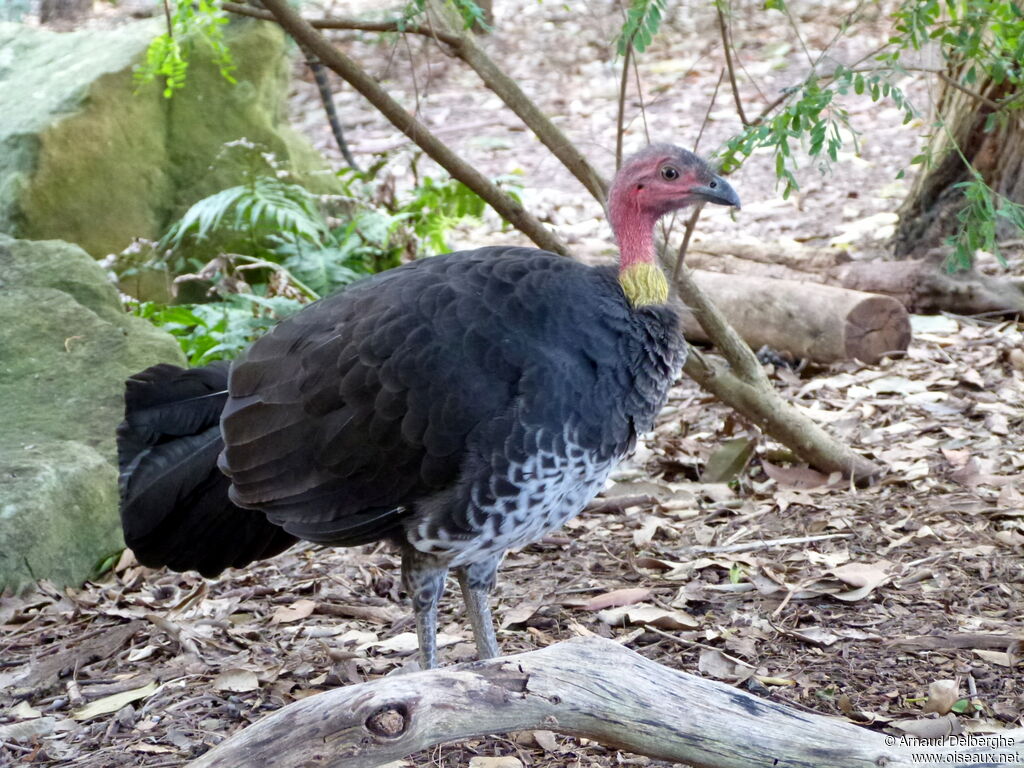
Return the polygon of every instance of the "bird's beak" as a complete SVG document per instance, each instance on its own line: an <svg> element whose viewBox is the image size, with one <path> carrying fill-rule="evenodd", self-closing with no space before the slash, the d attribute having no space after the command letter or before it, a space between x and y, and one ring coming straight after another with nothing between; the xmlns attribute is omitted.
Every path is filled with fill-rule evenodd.
<svg viewBox="0 0 1024 768"><path fill-rule="evenodd" d="M728 182L719 176L714 176L706 186L699 186L691 189L691 196L703 201L715 204L740 207L740 200L738 195Z"/></svg>

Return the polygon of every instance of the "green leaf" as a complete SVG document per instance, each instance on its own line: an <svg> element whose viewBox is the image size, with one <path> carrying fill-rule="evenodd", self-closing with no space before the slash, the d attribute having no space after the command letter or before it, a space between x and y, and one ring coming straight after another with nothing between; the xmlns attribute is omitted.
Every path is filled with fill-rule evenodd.
<svg viewBox="0 0 1024 768"><path fill-rule="evenodd" d="M643 53L648 47L659 30L664 13L666 0L631 0L630 5L626 13L626 18L618 36L616 48L618 55L623 56L631 45L637 52Z"/></svg>
<svg viewBox="0 0 1024 768"><path fill-rule="evenodd" d="M184 86L191 53L196 44L203 44L212 49L215 63L223 77L232 84L236 82L232 72L236 69L229 50L224 41L223 27L228 23L227 12L223 10L219 1L201 0L197 3L175 0L170 22L170 31L154 38L147 49L143 63L135 67L134 78L139 85L148 83L158 78L163 78L165 86L163 92L164 98L170 98Z"/></svg>
<svg viewBox="0 0 1024 768"><path fill-rule="evenodd" d="M742 471L749 461L756 446L756 440L746 437L725 440L709 457L701 477L701 483L718 483L731 481Z"/></svg>

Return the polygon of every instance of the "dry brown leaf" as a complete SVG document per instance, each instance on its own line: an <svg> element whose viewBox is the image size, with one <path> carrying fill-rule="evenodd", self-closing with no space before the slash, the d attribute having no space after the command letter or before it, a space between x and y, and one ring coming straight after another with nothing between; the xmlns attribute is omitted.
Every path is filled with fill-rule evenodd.
<svg viewBox="0 0 1024 768"><path fill-rule="evenodd" d="M525 602L511 608L504 612L501 619L500 628L504 629L517 624L523 624L536 614L537 610L545 603L539 601Z"/></svg>
<svg viewBox="0 0 1024 768"><path fill-rule="evenodd" d="M830 480L827 476L808 467L782 467L762 459L761 465L767 475L777 483L780 488L795 489L807 489L816 488L824 485Z"/></svg>
<svg viewBox="0 0 1024 768"><path fill-rule="evenodd" d="M948 449L944 448L940 450L952 468L957 469L965 467L971 459L971 451L967 449Z"/></svg>
<svg viewBox="0 0 1024 768"><path fill-rule="evenodd" d="M753 674L755 668L727 657L719 651L714 649L703 649L699 656L698 669L702 675L713 678L733 682L745 680Z"/></svg>
<svg viewBox="0 0 1024 768"><path fill-rule="evenodd" d="M946 679L932 682L929 686L928 699L923 708L924 713L937 713L941 715L949 713L954 705L959 699L959 685L957 680Z"/></svg>
<svg viewBox="0 0 1024 768"><path fill-rule="evenodd" d="M583 606L587 611L598 611L610 608L633 605L647 599L651 593L651 588L626 588L614 590L594 596Z"/></svg>
<svg viewBox="0 0 1024 768"><path fill-rule="evenodd" d="M416 634L412 632L405 632L383 641L373 641L359 646L357 650L364 650L372 647L382 653L409 653L418 650L418 642ZM466 640L462 635L452 635L441 632L436 635L437 648L445 647Z"/></svg>
<svg viewBox="0 0 1024 768"><path fill-rule="evenodd" d="M546 730L534 730L533 736L537 744L543 748L546 752L555 752L559 751L555 735L553 732Z"/></svg>
<svg viewBox="0 0 1024 768"><path fill-rule="evenodd" d="M271 619L271 624L276 624L287 623L301 620L306 618L313 613L317 605L315 601L308 599L300 599L288 606L282 606L276 610Z"/></svg>
<svg viewBox="0 0 1024 768"><path fill-rule="evenodd" d="M646 547L652 540L662 522L658 517L652 515L647 517L639 529L635 530L633 534L633 542L635 547L640 548Z"/></svg>
<svg viewBox="0 0 1024 768"><path fill-rule="evenodd" d="M174 753L178 751L176 748L158 744L152 744L145 742L140 742L129 747L130 750L136 752L152 754L157 754Z"/></svg>
<svg viewBox="0 0 1024 768"><path fill-rule="evenodd" d="M652 570L658 570L673 571L683 565L682 563L651 557L639 557L634 561L634 565L639 568L644 568Z"/></svg>
<svg viewBox="0 0 1024 768"><path fill-rule="evenodd" d="M469 768L523 768L522 762L517 758L513 756L487 757L489 756L473 756L469 762Z"/></svg>
<svg viewBox="0 0 1024 768"><path fill-rule="evenodd" d="M32 707L28 701L22 700L15 706L7 711L5 714L19 720L32 719L42 717L42 712Z"/></svg>
<svg viewBox="0 0 1024 768"><path fill-rule="evenodd" d="M787 634L802 639L814 645L825 647L832 645L842 639L837 635L818 627L808 627L798 630L792 631Z"/></svg>
<svg viewBox="0 0 1024 768"><path fill-rule="evenodd" d="M875 588L890 581L891 577L886 570L893 565L888 561L882 560L872 564L862 563L851 563L832 569L832 573L843 582L856 588L850 591L831 595L842 601L854 601L862 599L872 592Z"/></svg>
<svg viewBox="0 0 1024 768"><path fill-rule="evenodd" d="M655 606L642 604L602 610L598 613L597 618L601 621L612 626L620 626L624 623L652 625L665 630L671 630L694 629L700 627L700 621L684 611L663 609Z"/></svg>
<svg viewBox="0 0 1024 768"><path fill-rule="evenodd" d="M891 725L917 738L937 739L959 733L960 727L954 714L948 714L939 718L928 718L899 720L893 721Z"/></svg>
<svg viewBox="0 0 1024 768"><path fill-rule="evenodd" d="M706 464L701 477L701 484L724 484L734 479L746 466L753 454L756 443L755 439L747 437L740 437L723 441L721 445L713 451Z"/></svg>
<svg viewBox="0 0 1024 768"><path fill-rule="evenodd" d="M1000 507L1012 510L1019 514L1024 514L1024 495L1019 491L1015 485L1008 483L1002 486L998 498L998 503Z"/></svg>
<svg viewBox="0 0 1024 768"><path fill-rule="evenodd" d="M53 717L41 717L19 722L0 725L0 741L13 742L31 742L53 733L58 721Z"/></svg>
<svg viewBox="0 0 1024 768"><path fill-rule="evenodd" d="M1024 349L1018 348L1014 348L1008 354L1008 358L1012 366L1019 371L1024 371Z"/></svg>
<svg viewBox="0 0 1024 768"><path fill-rule="evenodd" d="M117 712L126 705L149 696L156 692L160 686L154 681L147 685L101 698L72 711L71 716L74 720L85 721L101 715Z"/></svg>
<svg viewBox="0 0 1024 768"><path fill-rule="evenodd" d="M251 670L239 668L233 668L221 672L213 679L212 684L216 690L234 692L247 692L259 689L259 681L256 674Z"/></svg>
<svg viewBox="0 0 1024 768"><path fill-rule="evenodd" d="M987 662L1001 666L1008 667L1014 667L1018 665L1019 660L1007 652L994 651L979 649L973 649L973 653L981 659Z"/></svg>

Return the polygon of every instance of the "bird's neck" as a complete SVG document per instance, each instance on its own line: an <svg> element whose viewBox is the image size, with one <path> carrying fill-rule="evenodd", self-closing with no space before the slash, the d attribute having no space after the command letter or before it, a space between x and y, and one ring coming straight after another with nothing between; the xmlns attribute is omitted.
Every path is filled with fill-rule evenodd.
<svg viewBox="0 0 1024 768"><path fill-rule="evenodd" d="M609 206L610 219L620 250L619 283L633 308L666 303L668 298L668 283L661 269L657 266L654 242L654 228L657 218L633 205L630 200L620 201L613 199Z"/></svg>

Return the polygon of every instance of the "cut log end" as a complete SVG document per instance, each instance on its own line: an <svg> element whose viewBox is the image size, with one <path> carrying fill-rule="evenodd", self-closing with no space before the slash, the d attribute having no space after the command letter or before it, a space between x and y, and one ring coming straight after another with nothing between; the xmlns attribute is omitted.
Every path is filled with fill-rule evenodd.
<svg viewBox="0 0 1024 768"><path fill-rule="evenodd" d="M759 276L752 277L693 270L693 278L747 343L754 349L764 346L820 363L856 359L871 364L885 356L905 351L911 339L909 316L903 305L893 297L850 290L833 286ZM684 311L681 318L684 334L690 341L707 341L707 335L693 314Z"/></svg>
<svg viewBox="0 0 1024 768"><path fill-rule="evenodd" d="M866 298L851 307L844 320L844 348L847 357L872 364L884 356L905 351L910 343L912 334L909 316L902 304L891 297L873 295Z"/></svg>

